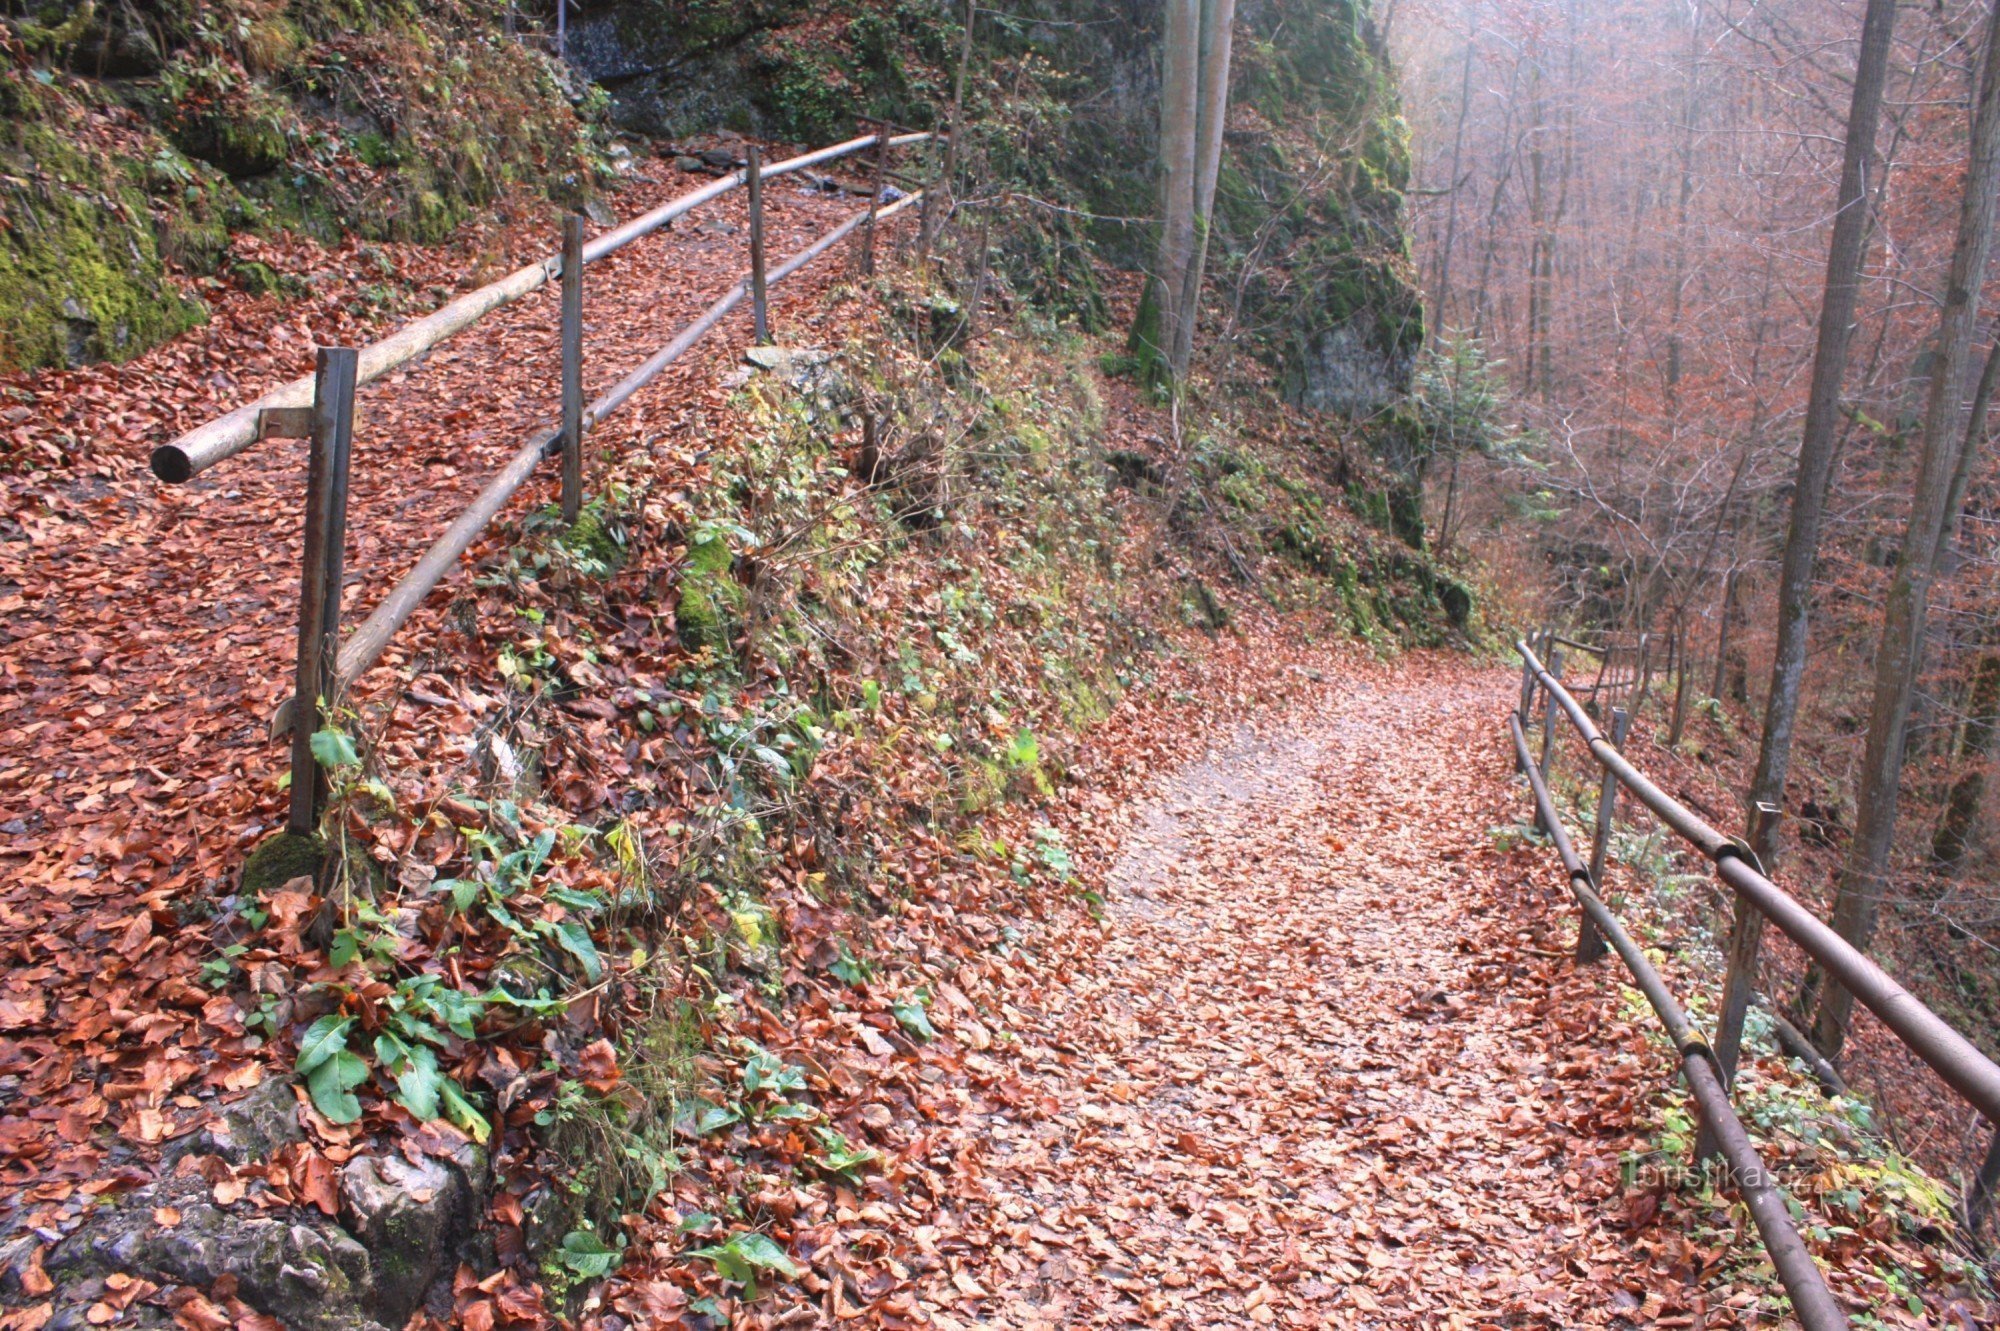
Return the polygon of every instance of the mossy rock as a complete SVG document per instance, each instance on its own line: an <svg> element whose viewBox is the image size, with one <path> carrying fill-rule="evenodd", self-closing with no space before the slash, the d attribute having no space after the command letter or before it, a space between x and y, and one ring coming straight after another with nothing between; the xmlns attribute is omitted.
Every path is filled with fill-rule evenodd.
<svg viewBox="0 0 2000 1331"><path fill-rule="evenodd" d="M620 567L626 556L626 547L618 532L606 522L599 506L591 505L581 510L576 521L561 537L561 545L573 557L608 572Z"/></svg>
<svg viewBox="0 0 2000 1331"><path fill-rule="evenodd" d="M242 887L245 895L259 895L282 888L285 884L299 877L316 877L324 861L325 849L320 837L281 831L261 842L247 859L243 869Z"/></svg>
<svg viewBox="0 0 2000 1331"><path fill-rule="evenodd" d="M299 279L278 272L266 264L254 261L240 261L231 265L230 272L239 287L252 295L291 297L302 293L304 285Z"/></svg>
<svg viewBox="0 0 2000 1331"><path fill-rule="evenodd" d="M62 105L25 94L10 100L30 110L0 125L0 367L27 368L125 359L166 338L206 321L206 306L183 297L169 278L156 237L152 201L131 177L78 145L77 129ZM25 82L14 74L0 74L0 90Z"/></svg>
<svg viewBox="0 0 2000 1331"><path fill-rule="evenodd" d="M676 628L683 646L692 651L708 649L720 652L728 648L734 636L736 616L743 606L743 591L732 575L734 557L723 537L711 534L690 547L688 567L682 577L676 609Z"/></svg>

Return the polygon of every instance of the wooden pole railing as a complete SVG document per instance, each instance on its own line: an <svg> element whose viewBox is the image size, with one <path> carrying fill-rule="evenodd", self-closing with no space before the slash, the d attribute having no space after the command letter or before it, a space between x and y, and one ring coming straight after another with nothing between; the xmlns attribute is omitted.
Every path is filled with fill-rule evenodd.
<svg viewBox="0 0 2000 1331"><path fill-rule="evenodd" d="M340 647L321 697L338 699L375 664L402 626L547 456L563 453L564 427L560 424L538 428ZM747 275L732 283L723 295L654 354L580 412L579 440L706 335L748 297L752 279ZM807 247L786 259L767 275L768 286L781 283L852 235L868 218L866 211L855 213ZM270 725L274 736L282 734L309 711L296 692L278 710ZM920 195L911 195L877 212L878 222L922 201Z"/></svg>
<svg viewBox="0 0 2000 1331"><path fill-rule="evenodd" d="M1733 890L1745 910L1754 910L1779 929L1845 987L1910 1049L1991 1122L2000 1123L2000 1066L1874 962L1766 876L1749 844L1718 831L1646 777L1601 733L1584 708L1525 641L1517 643L1525 671L1566 716L1593 757L1664 824L1713 862L1718 879ZM1718 1045L1740 1048L1742 1013L1749 1006L1725 1003L1726 1015L1733 1009L1733 1028L1719 1033ZM1747 969L1738 969L1738 985L1747 990Z"/></svg>
<svg viewBox="0 0 2000 1331"><path fill-rule="evenodd" d="M453 300L436 311L359 350L356 381L361 387L404 365L493 312L537 290L562 272L562 260L559 254L534 262L495 282ZM180 484L259 441L260 418L267 412L307 407L313 400L313 376L307 376L274 388L247 404L187 432L152 451L150 466L160 480ZM668 202L605 233L582 247L582 264L593 263L668 225L671 221L746 184L748 170L740 170ZM761 180L798 172L875 147L881 150L928 140L931 133L889 134L879 131L761 168Z"/></svg>

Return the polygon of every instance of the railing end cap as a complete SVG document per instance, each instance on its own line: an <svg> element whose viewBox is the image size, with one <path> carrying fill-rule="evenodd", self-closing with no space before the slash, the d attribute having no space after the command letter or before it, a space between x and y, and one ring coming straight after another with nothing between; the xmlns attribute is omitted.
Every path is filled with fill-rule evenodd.
<svg viewBox="0 0 2000 1331"><path fill-rule="evenodd" d="M175 443L155 447L150 456L150 467L154 475L161 481L176 484L184 483L192 478L194 471L191 460L186 452Z"/></svg>

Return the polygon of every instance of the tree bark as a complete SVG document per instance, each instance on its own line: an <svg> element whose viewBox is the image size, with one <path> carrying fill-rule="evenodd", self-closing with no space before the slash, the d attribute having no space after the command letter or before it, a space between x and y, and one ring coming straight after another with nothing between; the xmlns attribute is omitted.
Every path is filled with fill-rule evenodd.
<svg viewBox="0 0 2000 1331"><path fill-rule="evenodd" d="M1201 0L1167 0L1165 33L1163 39L1160 138L1159 146L1161 189L1159 242L1154 272L1150 275L1132 335L1133 349L1155 368L1172 376L1172 356L1184 315L1181 305L1184 277L1193 255L1195 241L1196 145Z"/></svg>
<svg viewBox="0 0 2000 1331"><path fill-rule="evenodd" d="M1181 293L1171 361L1176 381L1184 380L1190 367L1217 184L1227 111L1235 0L1201 0L1194 153L1193 248L1181 276Z"/></svg>
<svg viewBox="0 0 2000 1331"><path fill-rule="evenodd" d="M1865 951L1873 940L1892 847L1911 702L1922 658L1929 598L1950 516L1948 507L1963 450L1971 446L1963 430L1963 389L1991 245L1996 177L2000 179L2000 0L1990 6L1962 205L1940 320L1937 359L1928 394L1912 508L1885 607L1855 829L1840 879L1830 923L1849 943ZM1813 1033L1815 1042L1830 1060L1839 1054L1852 1012L1853 996L1835 981L1826 984Z"/></svg>
<svg viewBox="0 0 2000 1331"><path fill-rule="evenodd" d="M1853 88L1836 216L1830 241L1823 298L1788 532L1781 561L1776 647L1756 770L1747 807L1766 802L1782 807L1800 688L1805 664L1813 578L1821 526L1835 454L1842 385L1868 229L1868 184L1896 14L1896 0L1868 0ZM1767 831L1754 849L1766 867L1774 864L1775 838ZM1763 819L1763 827L1774 830L1781 819Z"/></svg>

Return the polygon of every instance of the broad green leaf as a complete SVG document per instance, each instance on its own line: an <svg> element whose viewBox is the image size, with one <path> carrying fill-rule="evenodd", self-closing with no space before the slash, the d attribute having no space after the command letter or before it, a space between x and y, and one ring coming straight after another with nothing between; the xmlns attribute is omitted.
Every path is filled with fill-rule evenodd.
<svg viewBox="0 0 2000 1331"><path fill-rule="evenodd" d="M360 1056L342 1048L316 1066L307 1078L307 1086L316 1107L330 1121L337 1124L348 1124L357 1121L361 1114L360 1103L352 1091L368 1079L369 1065Z"/></svg>
<svg viewBox="0 0 2000 1331"><path fill-rule="evenodd" d="M335 1054L345 1049L347 1032L354 1024L354 1017L329 1014L319 1018L310 1026L302 1039L294 1070L301 1075L307 1075L333 1058Z"/></svg>
<svg viewBox="0 0 2000 1331"><path fill-rule="evenodd" d="M920 996L890 1005L890 1012L904 1029L922 1041L928 1041L936 1037L936 1032L929 1021L925 1004Z"/></svg>
<svg viewBox="0 0 2000 1331"><path fill-rule="evenodd" d="M579 922L571 920L557 924L557 934L562 946L582 965L587 983L594 983L602 976L603 966L597 949L587 927Z"/></svg>
<svg viewBox="0 0 2000 1331"><path fill-rule="evenodd" d="M752 1232L736 1234L725 1243L693 1250L690 1255L711 1260L723 1278L743 1285L745 1297L754 1300L757 1296L756 1278L761 1271L776 1271L789 1278L802 1274L801 1270L778 1245L763 1234Z"/></svg>
<svg viewBox="0 0 2000 1331"><path fill-rule="evenodd" d="M559 1260L574 1273L585 1278L597 1278L607 1275L619 1265L623 1257L623 1250L606 1245L600 1237L586 1230L574 1230L565 1236L561 1244Z"/></svg>
<svg viewBox="0 0 2000 1331"><path fill-rule="evenodd" d="M741 1121L741 1114L735 1109L725 1106L709 1106L695 1119L694 1132L696 1136L704 1136L735 1124Z"/></svg>
<svg viewBox="0 0 2000 1331"><path fill-rule="evenodd" d="M475 880L451 878L440 880L434 884L432 890L440 893L447 892L451 894L455 911L462 914L476 901L484 885Z"/></svg>
<svg viewBox="0 0 2000 1331"><path fill-rule="evenodd" d="M468 1101L455 1083L448 1078L440 1078L439 1089L445 1116L479 1144L484 1145L491 1135L491 1126L479 1111Z"/></svg>
<svg viewBox="0 0 2000 1331"><path fill-rule="evenodd" d="M427 1122L439 1116L443 1078L437 1066L435 1052L427 1046L419 1046L409 1052L405 1065L396 1073L397 1101L417 1119Z"/></svg>
<svg viewBox="0 0 2000 1331"><path fill-rule="evenodd" d="M375 1053L378 1064L392 1072L396 1071L410 1055L410 1048L400 1037L385 1030L377 1034L374 1044Z"/></svg>
<svg viewBox="0 0 2000 1331"><path fill-rule="evenodd" d="M360 759L350 737L338 729L328 728L314 733L310 739L310 747L314 757L321 766L329 770L359 765Z"/></svg>

